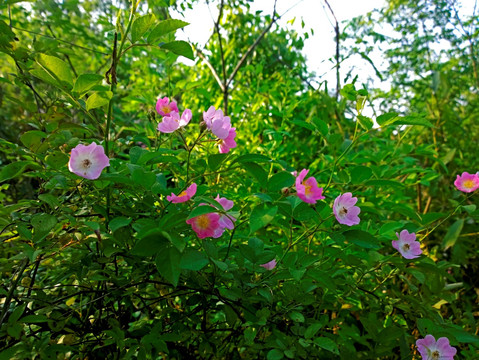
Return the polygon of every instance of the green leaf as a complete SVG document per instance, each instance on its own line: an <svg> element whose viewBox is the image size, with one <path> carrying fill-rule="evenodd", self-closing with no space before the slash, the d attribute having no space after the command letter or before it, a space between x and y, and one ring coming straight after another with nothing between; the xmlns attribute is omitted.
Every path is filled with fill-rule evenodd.
<svg viewBox="0 0 479 360"><path fill-rule="evenodd" d="M120 228L123 227L127 226L131 223L132 219L131 218L121 217L116 217L109 222L109 227L112 232L114 232Z"/></svg>
<svg viewBox="0 0 479 360"><path fill-rule="evenodd" d="M293 216L296 220L301 221L306 221L311 219L315 217L317 217L317 213L306 203L302 201L294 208L293 212Z"/></svg>
<svg viewBox="0 0 479 360"><path fill-rule="evenodd" d="M421 115L408 115L410 116L401 117L393 116L391 112L391 115L389 115L390 119L386 120L385 119L381 119L382 124L379 125L383 126L392 125L398 126L396 125L417 125L430 127L434 127L434 125L432 124Z"/></svg>
<svg viewBox="0 0 479 360"><path fill-rule="evenodd" d="M57 207L60 204L57 197L51 194L40 194L38 197L38 199L46 203L53 209Z"/></svg>
<svg viewBox="0 0 479 360"><path fill-rule="evenodd" d="M277 206L270 207L265 205L260 205L255 207L251 213L250 218L250 233L253 233L258 230L264 227L272 221L277 212L278 208Z"/></svg>
<svg viewBox="0 0 479 360"><path fill-rule="evenodd" d="M37 70L42 70L37 73L34 70L33 74L41 79L54 85L65 90L71 90L73 86L73 77L70 68L66 62L56 57L44 54L38 54L35 59L38 66ZM44 74L41 74L41 71L43 71Z"/></svg>
<svg viewBox="0 0 479 360"><path fill-rule="evenodd" d="M329 129L327 123L320 119L315 117L313 117L312 120L313 123L323 137L326 137L328 135L329 131Z"/></svg>
<svg viewBox="0 0 479 360"><path fill-rule="evenodd" d="M315 336L317 332L321 329L322 325L321 323L314 323L307 328L304 334L304 335L306 339L310 339Z"/></svg>
<svg viewBox="0 0 479 360"><path fill-rule="evenodd" d="M376 118L376 122L381 126L382 126L387 123L396 118L397 118L398 114L394 112L389 112L379 116Z"/></svg>
<svg viewBox="0 0 479 360"><path fill-rule="evenodd" d="M255 176L254 177L261 186L267 183L267 178L268 176L265 170L259 165L255 163L251 162L243 162L245 163L241 163L241 167L248 171L251 175Z"/></svg>
<svg viewBox="0 0 479 360"><path fill-rule="evenodd" d="M178 29L182 28L188 25L189 23L179 20L172 19L168 19L158 23L158 24L151 32L148 37L147 42L151 44L158 40L163 36Z"/></svg>
<svg viewBox="0 0 479 360"><path fill-rule="evenodd" d="M244 163L253 163L272 162L271 158L268 157L264 155L258 154L246 154L238 157L233 161L233 165L235 162Z"/></svg>
<svg viewBox="0 0 479 360"><path fill-rule="evenodd" d="M152 14L148 14L135 18L135 19L132 25L131 34L131 43L135 43L148 31L155 21L155 16Z"/></svg>
<svg viewBox="0 0 479 360"><path fill-rule="evenodd" d="M294 311L289 314L289 315L292 321L297 322L303 323L305 320L304 316L300 312Z"/></svg>
<svg viewBox="0 0 479 360"><path fill-rule="evenodd" d="M183 56L189 59L194 60L194 56L193 51L190 44L185 41L179 40L175 41L174 41L163 44L159 47L162 49L168 50L174 53L174 54Z"/></svg>
<svg viewBox="0 0 479 360"><path fill-rule="evenodd" d="M81 74L76 80L73 88L73 92L77 93L79 97L81 97L89 90L94 86L102 82L103 78L105 78L101 75L97 74Z"/></svg>
<svg viewBox="0 0 479 360"><path fill-rule="evenodd" d="M131 253L134 255L147 257L156 255L165 245L165 244L169 244L169 240L167 238L165 233L158 229L154 229L144 234L143 234L142 238L138 240L132 248Z"/></svg>
<svg viewBox="0 0 479 360"><path fill-rule="evenodd" d="M378 240L372 235L368 232L360 230L349 230L342 233L346 240L361 247L371 249L377 249L381 247Z"/></svg>
<svg viewBox="0 0 479 360"><path fill-rule="evenodd" d="M18 162L11 163L3 167L2 168L0 172L0 183L14 178L21 175L27 168L28 167L33 165L33 166L37 167L37 164L31 161L16 161Z"/></svg>
<svg viewBox="0 0 479 360"><path fill-rule="evenodd" d="M20 319L20 322L23 323L41 323L46 322L49 320L47 316L43 315L28 315Z"/></svg>
<svg viewBox="0 0 479 360"><path fill-rule="evenodd" d="M44 140L47 136L43 131L33 130L32 131L28 131L21 135L20 140L27 148L31 149L40 145L42 141L43 138Z"/></svg>
<svg viewBox="0 0 479 360"><path fill-rule="evenodd" d="M355 167L350 171L351 181L354 184L360 184L365 181L370 179L373 174L373 173L370 167L360 165Z"/></svg>
<svg viewBox="0 0 479 360"><path fill-rule="evenodd" d="M216 211L216 209L209 205L203 205L195 208L190 214L187 219L190 219L195 217L198 216L214 212Z"/></svg>
<svg viewBox="0 0 479 360"><path fill-rule="evenodd" d="M283 171L273 175L269 180L268 183L268 190L272 192L275 192L280 190L286 187L286 188L292 186L295 182L295 178L292 174L288 172Z"/></svg>
<svg viewBox="0 0 479 360"><path fill-rule="evenodd" d="M103 91L99 92L95 92L87 99L86 104L86 108L88 111L108 104L113 95L114 94L110 91Z"/></svg>
<svg viewBox="0 0 479 360"><path fill-rule="evenodd" d="M400 117L396 120L394 121L394 125L417 125L430 127L434 127L434 125L427 120L422 117L413 115L409 115L411 116Z"/></svg>
<svg viewBox="0 0 479 360"><path fill-rule="evenodd" d="M448 230L443 240L442 247L443 245L444 250L448 249L449 247L454 246L463 228L464 224L464 219L460 219L455 222L451 226Z"/></svg>
<svg viewBox="0 0 479 360"><path fill-rule="evenodd" d="M177 287L181 271L180 265L181 263L181 254L176 247L170 246L164 246L159 252L155 260L156 265L160 275L170 282L173 286Z"/></svg>
<svg viewBox="0 0 479 360"><path fill-rule="evenodd" d="M48 214L37 214L32 217L31 222L32 225L35 230L34 241L39 241L46 237L49 233L55 226L57 223L57 219L55 216Z"/></svg>
<svg viewBox="0 0 479 360"><path fill-rule="evenodd" d="M314 338L314 343L320 347L333 353L336 355L339 355L339 350L337 344L332 340L328 338L324 337L319 337L315 339Z"/></svg>
<svg viewBox="0 0 479 360"><path fill-rule="evenodd" d="M55 169L59 169L63 167L69 162L69 158L67 155L60 151L55 151L51 153L45 158L45 162L50 166Z"/></svg>
<svg viewBox="0 0 479 360"><path fill-rule="evenodd" d="M357 97L357 92L355 89L354 84L347 84L341 88L340 93L342 96L351 101L355 101Z"/></svg>
<svg viewBox="0 0 479 360"><path fill-rule="evenodd" d="M212 171L216 171L224 160L228 157L229 154L213 154L209 156L208 157L208 165Z"/></svg>
<svg viewBox="0 0 479 360"><path fill-rule="evenodd" d="M267 360L280 360L284 358L283 352L277 349L273 349L269 351L267 355Z"/></svg>
<svg viewBox="0 0 479 360"><path fill-rule="evenodd" d="M362 115L358 115L357 117L360 124L364 129L369 130L372 128L374 123L372 119L368 117Z"/></svg>
<svg viewBox="0 0 479 360"><path fill-rule="evenodd" d="M203 253L197 250L192 249L188 249L183 255L181 259L180 265L181 269L191 270L194 271L198 271L205 267L209 262L208 257Z"/></svg>

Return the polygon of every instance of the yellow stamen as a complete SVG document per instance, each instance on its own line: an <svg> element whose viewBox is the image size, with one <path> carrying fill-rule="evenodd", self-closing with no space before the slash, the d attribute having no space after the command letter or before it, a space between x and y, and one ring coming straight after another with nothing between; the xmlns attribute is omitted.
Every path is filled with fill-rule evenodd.
<svg viewBox="0 0 479 360"><path fill-rule="evenodd" d="M474 187L475 184L473 180L465 180L463 183L463 185L464 187L469 189Z"/></svg>
<svg viewBox="0 0 479 360"><path fill-rule="evenodd" d="M196 220L197 226L203 230L208 228L210 224L210 220L208 216L205 214L206 215L202 215L198 216L198 219Z"/></svg>
<svg viewBox="0 0 479 360"><path fill-rule="evenodd" d="M311 191L312 186L311 185L303 184L305 187L305 195L308 196L312 194L312 189Z"/></svg>

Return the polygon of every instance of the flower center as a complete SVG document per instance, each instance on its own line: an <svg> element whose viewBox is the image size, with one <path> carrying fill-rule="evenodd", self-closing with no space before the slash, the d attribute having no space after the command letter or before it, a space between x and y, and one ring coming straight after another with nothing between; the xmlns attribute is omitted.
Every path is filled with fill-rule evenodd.
<svg viewBox="0 0 479 360"><path fill-rule="evenodd" d="M473 188L474 186L475 185L473 180L465 180L463 184L464 187L470 189L468 188Z"/></svg>
<svg viewBox="0 0 479 360"><path fill-rule="evenodd" d="M84 159L82 163L83 167L86 169L88 169L92 164L90 160L88 159Z"/></svg>
<svg viewBox="0 0 479 360"><path fill-rule="evenodd" d="M404 252L405 251L409 251L410 249L410 245L408 244L404 244L403 247Z"/></svg>
<svg viewBox="0 0 479 360"><path fill-rule="evenodd" d="M170 107L168 106L165 106L161 107L161 109L165 114L169 114L171 111Z"/></svg>
<svg viewBox="0 0 479 360"><path fill-rule="evenodd" d="M210 224L210 220L208 216L205 214L206 215L202 215L198 216L198 218L196 222L197 226L203 230L204 230L208 228Z"/></svg>
<svg viewBox="0 0 479 360"><path fill-rule="evenodd" d="M436 350L431 354L432 360L439 360L441 355L439 351L437 350Z"/></svg>
<svg viewBox="0 0 479 360"><path fill-rule="evenodd" d="M339 213L339 215L343 216L347 214L348 213L348 209L343 206L340 210Z"/></svg>
<svg viewBox="0 0 479 360"><path fill-rule="evenodd" d="M181 192L178 196L178 197L182 197L187 195L186 191Z"/></svg>
<svg viewBox="0 0 479 360"><path fill-rule="evenodd" d="M305 195L307 196L311 195L312 191L311 190L312 186L310 185L304 184L305 188Z"/></svg>

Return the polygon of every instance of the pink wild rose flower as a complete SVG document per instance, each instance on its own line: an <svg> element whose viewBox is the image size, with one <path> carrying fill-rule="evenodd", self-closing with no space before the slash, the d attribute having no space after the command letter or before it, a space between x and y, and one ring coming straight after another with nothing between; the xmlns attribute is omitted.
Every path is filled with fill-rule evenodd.
<svg viewBox="0 0 479 360"><path fill-rule="evenodd" d="M274 258L273 260L267 263L260 265L262 267L266 269L267 270L271 270L275 268L277 264L276 260Z"/></svg>
<svg viewBox="0 0 479 360"><path fill-rule="evenodd" d="M92 143L87 146L80 144L71 150L71 156L68 165L69 170L79 176L91 180L97 179L101 174L102 170L109 165L109 159L105 154L103 146Z"/></svg>
<svg viewBox="0 0 479 360"><path fill-rule="evenodd" d="M181 127L186 126L190 121L192 117L192 113L190 109L185 109L180 118L180 117L178 112L173 112L168 116L163 117L162 122L158 124L157 130L163 133L171 133L177 130Z"/></svg>
<svg viewBox="0 0 479 360"><path fill-rule="evenodd" d="M230 229L230 230L234 229L234 222L237 219L230 215L220 214L220 218L219 223L223 230L221 233L222 234L225 228ZM234 203L233 201L229 200L226 198L222 198L221 199L219 195L214 199L223 207L224 211L228 211L229 210L233 207Z"/></svg>
<svg viewBox="0 0 479 360"><path fill-rule="evenodd" d="M360 207L354 206L357 202L357 197L352 197L352 193L346 193L337 197L334 202L333 207L333 212L338 222L345 225L352 226L360 223L360 220L358 216L360 212Z"/></svg>
<svg viewBox="0 0 479 360"><path fill-rule="evenodd" d="M235 140L236 134L236 128L231 128L227 137L219 142L219 153L227 153L229 152L231 148L235 148L237 145Z"/></svg>
<svg viewBox="0 0 479 360"><path fill-rule="evenodd" d="M189 200L195 195L197 188L197 187L196 183L192 183L186 190L182 192L178 195L175 195L173 192L171 195L167 196L167 200L173 203L180 203L185 202Z"/></svg>
<svg viewBox="0 0 479 360"><path fill-rule="evenodd" d="M321 200L325 198L322 194L324 188L320 188L317 184L317 180L313 177L309 177L306 181L304 179L309 171L308 169L303 169L296 178L295 184L298 197L302 200L307 203L316 204L317 200Z"/></svg>
<svg viewBox="0 0 479 360"><path fill-rule="evenodd" d="M420 247L420 243L416 239L416 233L410 233L406 230L402 230L400 234L396 233L398 240L393 240L392 245L404 258L409 259L413 259L419 257L422 253Z"/></svg>
<svg viewBox="0 0 479 360"><path fill-rule="evenodd" d="M453 360L455 355L457 351L455 347L450 346L448 338L444 337L439 338L436 343L434 336L430 335L426 335L425 339L417 339L416 343L418 350L421 355L423 360Z"/></svg>
<svg viewBox="0 0 479 360"><path fill-rule="evenodd" d="M231 121L229 117L224 115L221 109L216 110L214 106L211 106L207 111L203 113L203 118L208 129L215 135L222 140L226 139L230 134L231 125Z"/></svg>
<svg viewBox="0 0 479 360"><path fill-rule="evenodd" d="M219 225L220 215L213 212L211 213L203 214L190 219L186 220L186 223L191 225L193 230L196 232L197 236L201 239L208 237L212 237L216 238L221 236L223 228Z"/></svg>
<svg viewBox="0 0 479 360"><path fill-rule="evenodd" d="M173 102L169 102L169 98L167 97L163 97L165 98L159 98L156 105L156 110L160 116L167 116L171 114L172 113L179 113L179 111L176 102L172 101Z"/></svg>
<svg viewBox="0 0 479 360"><path fill-rule="evenodd" d="M212 120L217 112L214 106L210 106L210 108L205 112L203 112L203 119L208 129L210 129Z"/></svg>
<svg viewBox="0 0 479 360"><path fill-rule="evenodd" d="M466 172L463 172L461 176L457 175L457 177L454 183L454 184L458 190L469 193L474 191L479 188L479 176L476 172L476 174L470 174Z"/></svg>

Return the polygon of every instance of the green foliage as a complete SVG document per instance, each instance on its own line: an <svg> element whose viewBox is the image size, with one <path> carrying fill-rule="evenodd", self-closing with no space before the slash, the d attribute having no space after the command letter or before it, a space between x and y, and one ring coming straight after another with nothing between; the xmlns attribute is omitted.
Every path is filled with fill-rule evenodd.
<svg viewBox="0 0 479 360"><path fill-rule="evenodd" d="M344 86L338 99L313 86L301 52L304 36L275 25L271 16L249 12L249 1L224 1L218 29L204 50L175 39L175 32L188 24L170 17L170 2L33 2L29 13L20 2L10 1L11 21L4 11L0 20L1 82L0 207L0 358L251 359L410 359L419 356L414 342L428 334L447 337L460 358L473 358L479 348L475 308L477 284L477 193L460 193L453 185L457 173L478 171L478 162L469 142L477 138L477 94L470 89L476 80L465 72L473 68L474 58L450 47L445 61L431 63L426 50L435 37L415 31L428 18L454 45L471 38L448 30L447 23L457 24L453 8L439 0L431 3L396 1L380 13L380 20L411 34L386 53L390 68L383 72L375 67L373 73L391 81L391 91L383 92L353 82ZM104 147L111 163L96 180L83 179L69 171L70 151L78 145L94 142ZM238 146L226 154L218 154L218 141L205 127L200 114L213 105L226 111L236 129ZM157 98L167 96L177 102L180 112L189 107L194 117L186 127L167 135L156 130L161 118L154 109ZM213 212L234 220L234 227L216 238L199 238L186 221ZM325 199L311 205L298 198L293 172L308 168L323 189ZM349 192L358 198L360 224L351 227L338 223L331 209L336 196ZM367 36L380 43L389 39L373 31L372 21L357 19L349 26L359 38L351 48L373 65ZM390 244L403 229L416 233L424 254L413 260L404 259ZM170 203L165 197L183 192L193 182L197 184L196 196L184 203ZM233 209L223 210L216 195L234 201ZM192 68L177 62L179 55L198 61ZM266 35L251 53L247 51L269 25ZM173 4L178 11L197 4L187 1ZM477 19L466 19L472 35L477 28ZM372 105L378 111L367 117L366 109ZM273 270L260 266L276 260Z"/></svg>

